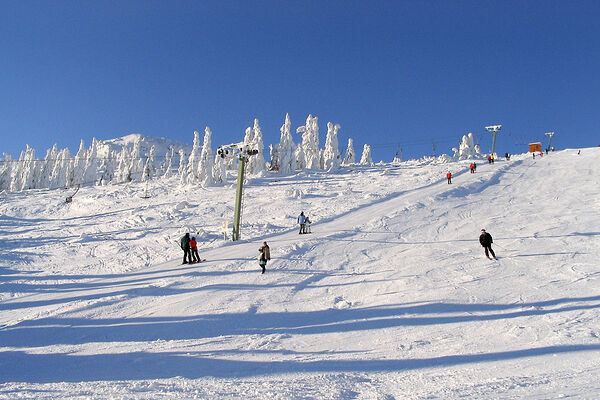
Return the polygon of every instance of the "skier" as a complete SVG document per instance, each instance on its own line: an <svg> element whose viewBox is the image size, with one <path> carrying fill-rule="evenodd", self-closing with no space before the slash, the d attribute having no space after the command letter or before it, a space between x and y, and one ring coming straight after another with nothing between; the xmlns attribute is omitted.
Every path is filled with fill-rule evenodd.
<svg viewBox="0 0 600 400"><path fill-rule="evenodd" d="M302 211L299 216L297 220L297 221L300 225L300 227L299 234L303 234L306 233L305 226L306 222L306 218L303 212L304 211Z"/></svg>
<svg viewBox="0 0 600 400"><path fill-rule="evenodd" d="M259 265L261 266L262 270L262 274L264 274L266 270L266 265L268 260L270 260L270 249L266 241L264 241L262 246L258 249L259 253Z"/></svg>
<svg viewBox="0 0 600 400"><path fill-rule="evenodd" d="M448 179L448 184L451 184L451 179L452 175L451 172L448 172L446 175L447 181Z"/></svg>
<svg viewBox="0 0 600 400"><path fill-rule="evenodd" d="M475 172L474 169L475 168L474 163L471 163L469 167L470 169L470 173L474 173Z"/></svg>
<svg viewBox="0 0 600 400"><path fill-rule="evenodd" d="M308 216L306 216L305 223L305 233L311 233L311 223L312 223Z"/></svg>
<svg viewBox="0 0 600 400"><path fill-rule="evenodd" d="M198 254L196 238L194 237L192 237L190 243L191 253L192 259L192 263L196 263L200 262L199 254Z"/></svg>
<svg viewBox="0 0 600 400"><path fill-rule="evenodd" d="M481 229L481 234L479 238L480 243L485 250L485 254L488 259L491 259L489 255L490 252L493 257L495 259L497 259L494 252L491 247L491 245L493 242L492 236L488 233L487 233L485 229Z"/></svg>
<svg viewBox="0 0 600 400"><path fill-rule="evenodd" d="M477 166L475 162L473 164L473 172L477 172L476 171Z"/></svg>
<svg viewBox="0 0 600 400"><path fill-rule="evenodd" d="M183 251L184 251L183 262L182 264L187 264L192 262L191 253L190 241L190 237L189 233L185 233L185 234L180 240L180 245Z"/></svg>

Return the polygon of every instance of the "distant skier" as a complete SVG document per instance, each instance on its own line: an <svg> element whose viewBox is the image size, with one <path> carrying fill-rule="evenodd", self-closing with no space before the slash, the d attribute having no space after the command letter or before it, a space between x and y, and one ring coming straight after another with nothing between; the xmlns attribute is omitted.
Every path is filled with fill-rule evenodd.
<svg viewBox="0 0 600 400"><path fill-rule="evenodd" d="M196 238L194 237L192 237L190 241L191 254L192 258L192 263L195 263L200 262L200 258L198 252Z"/></svg>
<svg viewBox="0 0 600 400"><path fill-rule="evenodd" d="M492 236L483 229L482 228L481 233L481 234L479 238L480 243L485 250L485 254L488 259L491 259L489 255L490 252L492 256L495 259L497 259L494 252L491 247L491 245L493 242Z"/></svg>
<svg viewBox="0 0 600 400"><path fill-rule="evenodd" d="M306 216L305 223L305 233L311 233L311 225L312 223L308 216Z"/></svg>
<svg viewBox="0 0 600 400"><path fill-rule="evenodd" d="M304 212L301 212L297 220L297 221L300 225L300 227L299 234L303 234L306 233L306 218L304 214Z"/></svg>
<svg viewBox="0 0 600 400"><path fill-rule="evenodd" d="M448 172L446 175L447 181L448 179L448 184L449 184L453 183L451 181L452 176L451 172Z"/></svg>
<svg viewBox="0 0 600 400"><path fill-rule="evenodd" d="M475 171L475 167L474 163L471 163L469 167L470 169L470 173L474 173Z"/></svg>
<svg viewBox="0 0 600 400"><path fill-rule="evenodd" d="M477 165L474 161L473 166L473 172L476 172L477 166Z"/></svg>
<svg viewBox="0 0 600 400"><path fill-rule="evenodd" d="M270 260L270 249L266 241L264 241L262 246L258 249L259 253L258 260L259 258L259 265L261 266L262 270L262 274L264 274L266 270L266 265L268 260Z"/></svg>
<svg viewBox="0 0 600 400"><path fill-rule="evenodd" d="M184 251L183 262L182 264L187 264L192 262L191 248L190 243L190 237L189 233L185 233L185 234L180 240L180 245L183 251Z"/></svg>

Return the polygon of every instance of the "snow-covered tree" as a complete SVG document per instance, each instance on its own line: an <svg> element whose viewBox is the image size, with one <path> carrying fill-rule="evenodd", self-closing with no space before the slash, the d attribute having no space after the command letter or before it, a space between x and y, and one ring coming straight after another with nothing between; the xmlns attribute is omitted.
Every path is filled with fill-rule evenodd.
<svg viewBox="0 0 600 400"><path fill-rule="evenodd" d="M325 147L323 155L324 167L327 171L331 171L337 169L341 166L341 155L339 149L338 135L338 131L340 128L340 124L334 124L328 121L328 129L326 139Z"/></svg>
<svg viewBox="0 0 600 400"><path fill-rule="evenodd" d="M131 176L134 179L141 179L143 174L144 165L144 161L141 154L141 137L138 136L135 141L133 147L130 158L131 162L130 166Z"/></svg>
<svg viewBox="0 0 600 400"><path fill-rule="evenodd" d="M363 148L362 156L361 157L360 164L365 165L374 165L371 154L371 146L367 144L365 144Z"/></svg>
<svg viewBox="0 0 600 400"><path fill-rule="evenodd" d="M279 173L284 174L288 174L294 172L297 168L296 144L293 142L293 138L291 132L291 122L289 114L286 113L285 121L280 130L281 134L279 144L275 147L274 151L277 155L277 165Z"/></svg>
<svg viewBox="0 0 600 400"><path fill-rule="evenodd" d="M186 161L185 152L182 148L179 151L179 159L180 161L178 170L178 174L180 182L180 184L185 185L187 181L187 166Z"/></svg>
<svg viewBox="0 0 600 400"><path fill-rule="evenodd" d="M39 163L35 159L35 150L27 144L26 146L26 150L22 152L18 162L19 166L17 174L13 177L13 182L11 186L11 190L18 191L34 188L36 180L39 174Z"/></svg>
<svg viewBox="0 0 600 400"><path fill-rule="evenodd" d="M86 154L86 159L84 169L83 181L82 184L93 184L96 182L98 166L99 166L98 159L98 142L96 138L92 138L92 143L89 149Z"/></svg>
<svg viewBox="0 0 600 400"><path fill-rule="evenodd" d="M351 165L355 163L355 153L353 143L353 139L349 137L346 152L342 165L346 166Z"/></svg>
<svg viewBox="0 0 600 400"><path fill-rule="evenodd" d="M50 180L50 184L51 188L63 188L68 186L67 178L72 172L72 164L71 162L72 156L68 148L66 148L58 152Z"/></svg>
<svg viewBox="0 0 600 400"><path fill-rule="evenodd" d="M117 157L117 162L118 164L116 174L116 179L117 183L119 183L131 181L131 174L129 158L129 153L126 147L122 147Z"/></svg>
<svg viewBox="0 0 600 400"><path fill-rule="evenodd" d="M14 163L11 156L7 153L3 153L4 159L0 164L0 190L9 190L11 182L11 176Z"/></svg>
<svg viewBox="0 0 600 400"><path fill-rule="evenodd" d="M165 155L162 166L162 175L163 177L167 177L171 175L171 172L174 155L174 150L173 146L169 146L169 148Z"/></svg>
<svg viewBox="0 0 600 400"><path fill-rule="evenodd" d="M297 128L297 133L302 133L302 146L304 158L305 168L310 169L317 169L321 166L321 161L319 147L319 138L318 117L314 117L310 114L306 120L305 125ZM300 160L296 161L300 163Z"/></svg>
<svg viewBox="0 0 600 400"><path fill-rule="evenodd" d="M73 164L73 174L71 182L72 185L78 185L84 183L85 167L86 166L87 150L85 146L83 138L80 142L79 148L75 156ZM111 160L106 160L106 164L109 162L114 162Z"/></svg>
<svg viewBox="0 0 600 400"><path fill-rule="evenodd" d="M205 130L204 140L201 153L199 158L198 171L198 179L202 186L206 187L212 185L214 182L213 177L214 157L214 153L211 148L211 141L212 133L208 125Z"/></svg>
<svg viewBox="0 0 600 400"><path fill-rule="evenodd" d="M475 145L473 135L472 133L468 133L468 135L463 135L459 148L453 148L454 154L454 158L460 160L476 158L481 158L482 156L479 145Z"/></svg>
<svg viewBox="0 0 600 400"><path fill-rule="evenodd" d="M200 135L198 131L194 131L194 137L192 149L188 159L187 166L187 170L185 176L185 183L189 184L198 183L200 180L200 172L198 169L201 150L202 152L202 147L200 143Z"/></svg>
<svg viewBox="0 0 600 400"><path fill-rule="evenodd" d="M262 133L258 119L254 119L254 124L252 128L247 128L244 142L252 149L258 150L258 153L249 157L246 166L246 170L249 175L262 176L266 171L266 162L263 155L264 145Z"/></svg>
<svg viewBox="0 0 600 400"><path fill-rule="evenodd" d="M226 181L227 161L226 159L217 154L216 153L213 169L213 179L216 184L224 184Z"/></svg>
<svg viewBox="0 0 600 400"><path fill-rule="evenodd" d="M50 188L50 180L53 168L56 161L56 157L58 152L56 143L54 146L46 151L46 155L43 161L41 168L37 188Z"/></svg>

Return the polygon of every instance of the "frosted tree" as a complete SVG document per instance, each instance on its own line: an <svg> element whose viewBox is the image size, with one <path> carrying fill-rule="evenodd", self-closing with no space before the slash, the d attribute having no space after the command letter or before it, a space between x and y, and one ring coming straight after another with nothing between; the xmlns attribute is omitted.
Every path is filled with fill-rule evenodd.
<svg viewBox="0 0 600 400"><path fill-rule="evenodd" d="M34 188L37 177L39 174L39 163L35 159L35 150L27 144L26 147L26 151L22 152L19 160L20 168L19 174L16 177L16 181L14 185L16 191L20 191L28 189Z"/></svg>
<svg viewBox="0 0 600 400"><path fill-rule="evenodd" d="M306 165L306 159L302 145L298 145L294 154L295 157L296 167L297 170L301 170L305 169Z"/></svg>
<svg viewBox="0 0 600 400"><path fill-rule="evenodd" d="M83 181L80 183L87 184L93 184L96 182L98 166L99 166L97 152L98 142L96 138L92 138L92 143L89 149L86 154L86 159L84 169Z"/></svg>
<svg viewBox="0 0 600 400"><path fill-rule="evenodd" d="M454 154L454 158L461 160L467 159L478 158L482 157L479 146L474 144L474 139L472 133L468 133L468 135L463 135L459 148L453 148Z"/></svg>
<svg viewBox="0 0 600 400"><path fill-rule="evenodd" d="M338 132L341 127L339 124L334 124L328 121L328 131L327 131L325 147L323 155L324 167L327 171L331 171L337 169L341 166L341 155L339 149Z"/></svg>
<svg viewBox="0 0 600 400"><path fill-rule="evenodd" d="M15 192L21 190L22 183L23 169L25 155L25 151L21 151L20 155L18 159L15 163L15 167L13 169L11 179L10 187L10 191Z"/></svg>
<svg viewBox="0 0 600 400"><path fill-rule="evenodd" d="M355 163L355 152L354 150L353 139L349 137L346 152L342 165L347 166L351 165Z"/></svg>
<svg viewBox="0 0 600 400"><path fill-rule="evenodd" d="M165 155L164 161L163 164L163 170L162 174L165 178L171 175L171 172L174 155L174 148L170 145L169 148Z"/></svg>
<svg viewBox="0 0 600 400"><path fill-rule="evenodd" d="M216 184L222 184L226 182L227 160L219 155L217 154L215 158L213 169L213 179Z"/></svg>
<svg viewBox="0 0 600 400"><path fill-rule="evenodd" d="M202 147L200 143L200 134L198 131L194 131L194 137L192 149L188 159L187 165L187 169L185 179L185 183L191 184L194 183L198 183L200 179L198 167L200 159L200 154L202 150Z"/></svg>
<svg viewBox="0 0 600 400"><path fill-rule="evenodd" d="M129 153L126 147L123 147L119 153L117 158L118 162L117 170L116 174L117 182L121 183L124 182L128 182L132 180L131 171L131 164L129 158Z"/></svg>
<svg viewBox="0 0 600 400"><path fill-rule="evenodd" d="M73 172L72 183L73 185L82 184L84 181L85 170L87 153L83 139L80 142L79 148L75 156L73 167Z"/></svg>
<svg viewBox="0 0 600 400"><path fill-rule="evenodd" d="M297 133L302 133L302 145L305 162L305 168L310 169L317 169L321 166L321 161L319 147L319 138L318 117L314 117L310 114L306 120L305 125L297 128Z"/></svg>
<svg viewBox="0 0 600 400"><path fill-rule="evenodd" d="M68 178L70 170L68 167L71 163L72 156L69 150L66 148L58 152L57 158L51 175L50 182L51 188L64 188L68 186L67 178Z"/></svg>
<svg viewBox="0 0 600 400"><path fill-rule="evenodd" d="M201 153L199 158L198 173L198 177L200 184L205 187L214 184L213 176L214 158L214 153L211 148L211 141L212 133L208 125L205 130L204 140Z"/></svg>
<svg viewBox="0 0 600 400"><path fill-rule="evenodd" d="M363 148L362 156L361 157L360 164L365 165L373 165L374 163L372 159L371 152L371 146L367 144L365 144Z"/></svg>
<svg viewBox="0 0 600 400"><path fill-rule="evenodd" d="M185 185L187 181L187 168L185 151L181 148L179 151L179 159L180 161L178 170L178 174L180 182L180 184Z"/></svg>
<svg viewBox="0 0 600 400"><path fill-rule="evenodd" d="M131 178L141 178L143 174L144 162L141 155L141 138L137 137L134 143L132 151L130 157L131 162L130 166Z"/></svg>
<svg viewBox="0 0 600 400"><path fill-rule="evenodd" d="M293 140L291 132L291 121L288 113L286 113L285 121L280 130L280 141L276 148L278 172L282 174L286 174L294 172L297 168L297 158L296 151L297 147ZM302 164L304 164L304 160L302 160Z"/></svg>
<svg viewBox="0 0 600 400"><path fill-rule="evenodd" d="M258 150L258 153L249 157L246 166L248 174L262 176L266 171L266 162L263 155L264 147L264 143L262 133L258 119L254 119L254 123L253 127L246 130L246 136L244 141L249 147L249 148Z"/></svg>
<svg viewBox="0 0 600 400"><path fill-rule="evenodd" d="M12 167L14 163L11 156L7 153L3 153L4 159L0 164L0 190L9 190L10 188L12 171Z"/></svg>
<svg viewBox="0 0 600 400"><path fill-rule="evenodd" d="M144 163L141 180L143 181L147 181L151 179L151 177L155 175L155 169L154 165L155 157L155 146L153 145L149 151L148 155Z"/></svg>
<svg viewBox="0 0 600 400"><path fill-rule="evenodd" d="M48 149L41 168L38 184L37 188L50 188L50 180L53 168L56 161L56 157L58 152L56 143L52 148Z"/></svg>

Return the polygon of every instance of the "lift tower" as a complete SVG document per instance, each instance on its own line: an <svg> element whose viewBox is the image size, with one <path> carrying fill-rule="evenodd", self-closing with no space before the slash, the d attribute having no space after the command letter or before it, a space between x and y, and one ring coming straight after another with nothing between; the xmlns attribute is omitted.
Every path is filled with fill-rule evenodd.
<svg viewBox="0 0 600 400"><path fill-rule="evenodd" d="M492 157L496 158L495 157L495 146L496 136L497 132L501 129L502 125L494 125L490 126L487 126L484 128L493 134L492 152Z"/></svg>
<svg viewBox="0 0 600 400"><path fill-rule="evenodd" d="M239 240L240 236L240 226L243 190L243 186L245 171L245 164L250 156L258 154L258 150L243 142L220 146L217 150L217 154L222 158L233 158L237 157L239 161L237 182L236 199L234 213L234 219L232 236L232 240L235 241Z"/></svg>

